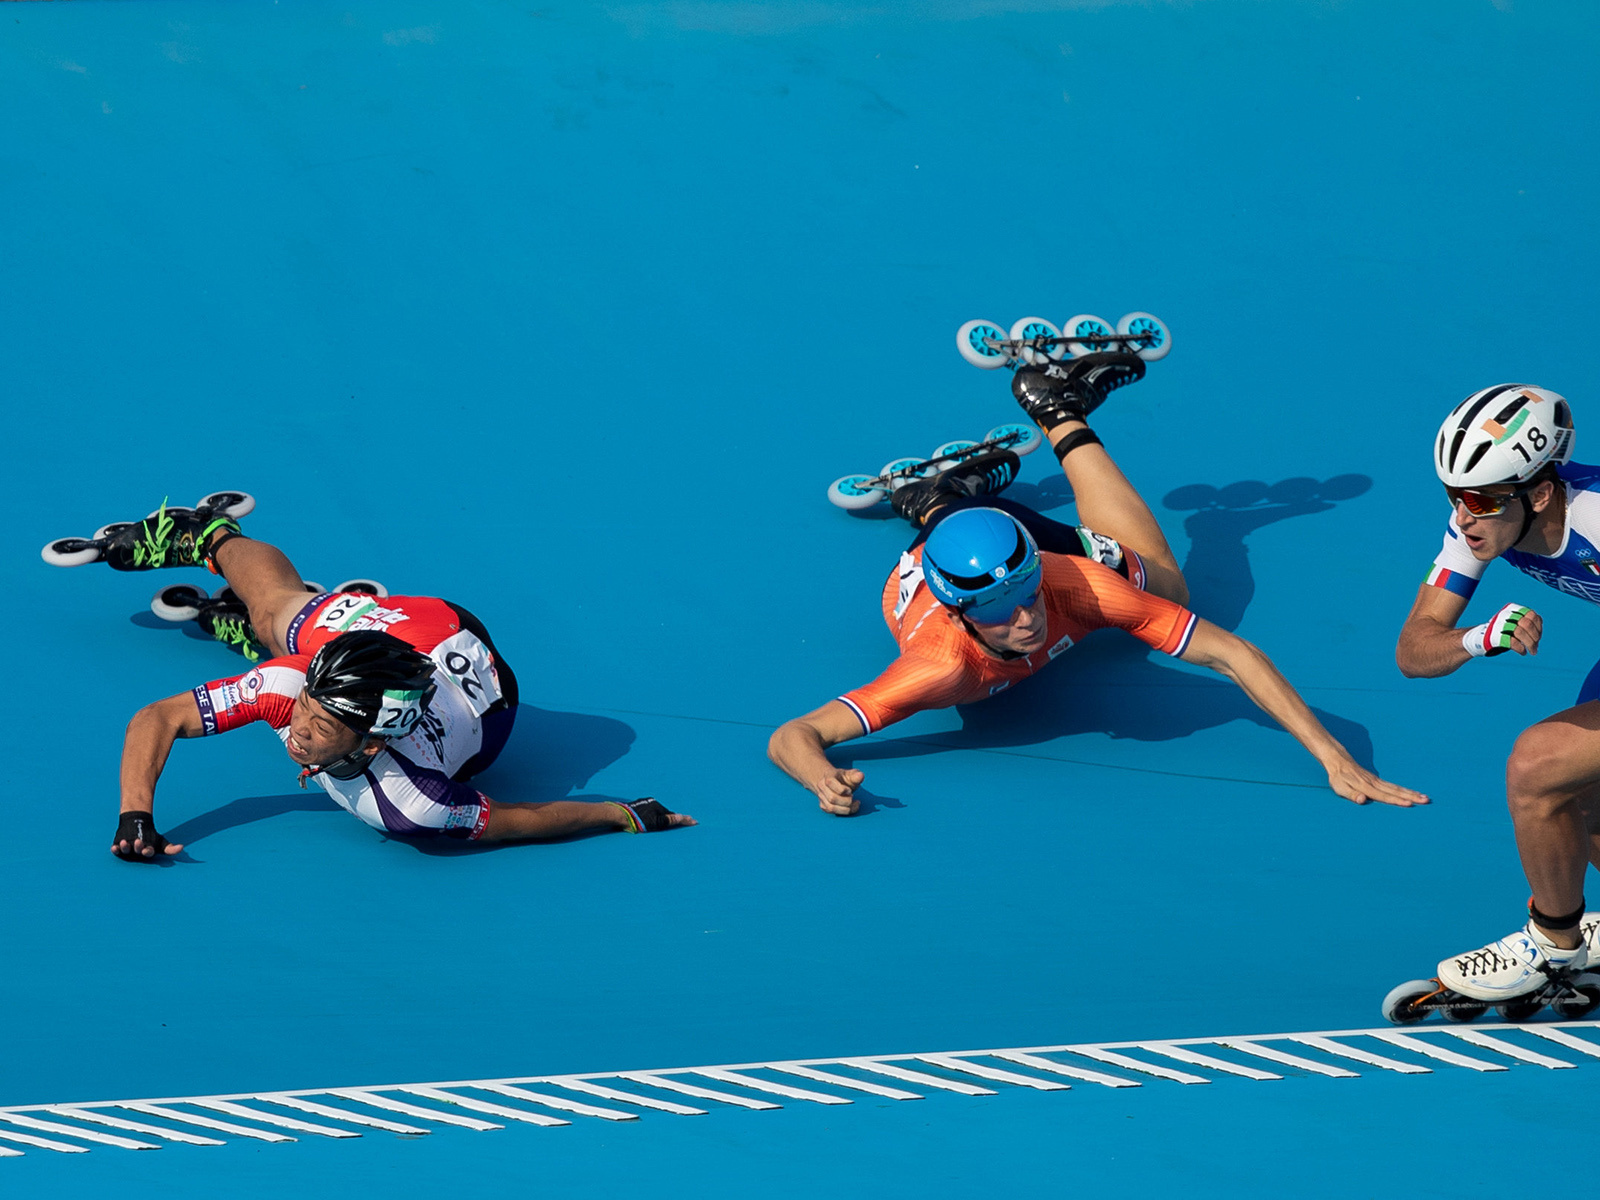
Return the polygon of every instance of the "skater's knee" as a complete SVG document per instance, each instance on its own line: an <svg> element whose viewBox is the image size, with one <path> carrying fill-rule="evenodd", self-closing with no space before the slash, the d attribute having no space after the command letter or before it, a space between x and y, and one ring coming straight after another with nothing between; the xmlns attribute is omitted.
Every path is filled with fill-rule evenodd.
<svg viewBox="0 0 1600 1200"><path fill-rule="evenodd" d="M1514 814L1536 818L1547 816L1571 801L1574 783L1583 772L1579 763L1574 762L1570 742L1558 726L1540 724L1527 729L1519 736L1507 763L1506 774L1508 802Z"/></svg>

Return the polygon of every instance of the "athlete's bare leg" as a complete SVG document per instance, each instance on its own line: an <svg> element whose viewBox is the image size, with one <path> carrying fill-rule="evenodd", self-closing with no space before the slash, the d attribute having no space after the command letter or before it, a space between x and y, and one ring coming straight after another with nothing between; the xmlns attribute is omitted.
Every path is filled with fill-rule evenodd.
<svg viewBox="0 0 1600 1200"><path fill-rule="evenodd" d="M1600 702L1590 702L1554 715L1522 733L1507 764L1507 793L1519 854L1532 891L1533 904L1543 913L1555 916L1571 913L1584 905L1583 887L1586 868L1600 850L1600 840L1595 831L1594 801L1600 781ZM1576 946L1578 930L1544 930L1560 946Z"/></svg>
<svg viewBox="0 0 1600 1200"><path fill-rule="evenodd" d="M287 654L286 640L289 624L310 598L303 580L285 555L273 545L243 537L227 539L215 552L213 559L218 570L248 608L251 624L273 658Z"/></svg>
<svg viewBox="0 0 1600 1200"><path fill-rule="evenodd" d="M1188 600L1188 588L1175 557L1150 508L1100 444L1088 444L1069 451L1062 464L1075 496L1079 523L1136 551L1145 564L1148 591L1184 605ZM1048 435L1052 446L1087 426L1083 421L1069 420L1054 427Z"/></svg>

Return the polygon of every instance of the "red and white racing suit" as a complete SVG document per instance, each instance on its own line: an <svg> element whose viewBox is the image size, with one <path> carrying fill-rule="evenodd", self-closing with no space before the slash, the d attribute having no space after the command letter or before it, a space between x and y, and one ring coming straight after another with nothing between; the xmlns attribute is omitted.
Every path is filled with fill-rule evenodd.
<svg viewBox="0 0 1600 1200"><path fill-rule="evenodd" d="M342 779L325 770L311 775L339 805L377 829L397 835L479 838L487 825L492 802L466 781L493 763L510 733L516 709L516 684L508 666L498 659L485 628L469 613L438 598L341 594L317 596L298 614L287 633L288 655L264 662L246 674L212 681L192 690L206 734L223 733L257 721L267 722L286 742L294 701L304 688L307 668L316 650L344 632L378 630L393 635L435 660L436 693L421 721L408 736L388 741L383 749Z"/></svg>

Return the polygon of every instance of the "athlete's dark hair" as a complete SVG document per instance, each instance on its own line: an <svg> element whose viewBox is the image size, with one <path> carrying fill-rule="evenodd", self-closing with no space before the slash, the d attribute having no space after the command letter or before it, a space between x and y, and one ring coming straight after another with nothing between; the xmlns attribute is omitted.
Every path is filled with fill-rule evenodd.
<svg viewBox="0 0 1600 1200"><path fill-rule="evenodd" d="M307 669L305 692L358 734L386 737L404 736L412 730L437 690L432 678L435 665L431 659L392 635L377 631L357 631L338 636L317 651Z"/></svg>

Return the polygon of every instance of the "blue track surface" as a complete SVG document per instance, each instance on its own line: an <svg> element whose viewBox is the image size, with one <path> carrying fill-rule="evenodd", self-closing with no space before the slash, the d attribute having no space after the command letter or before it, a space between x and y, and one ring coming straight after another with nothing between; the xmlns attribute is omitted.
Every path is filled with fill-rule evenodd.
<svg viewBox="0 0 1600 1200"><path fill-rule="evenodd" d="M0 1104L1374 1024L1387 987L1516 924L1525 892L1499 787L1514 732L1569 702L1600 649L1593 609L1494 568L1469 616L1517 599L1545 613L1543 653L1424 683L1399 678L1391 646L1445 520L1426 445L1447 406L1490 381L1528 379L1575 400L1581 460L1595 461L1596 74L1600 16L1582 3L1081 3L759 4L18 3L0 8L0 379L7 401L0 550L14 607L14 693L0 741L12 770ZM1571 1073L1263 1085L777 1113L519 1135L6 1160L21 1194L333 1194L357 1181L437 1196L455 1179L544 1181L547 1194L957 1194L998 1178L1058 1187L1318 1194L1465 1194L1437 1172L1492 1139L1577 1131L1600 1065ZM876 605L906 528L830 508L827 481L1016 417L1003 379L965 366L951 344L963 319L1157 312L1177 348L1096 422L1186 561L1197 610L1262 645L1357 755L1437 800L1430 810L1357 809L1324 790L1316 764L1227 685L1107 633L988 705L920 717L841 756L868 772L869 813L832 820L764 760L773 726L874 675L892 653ZM234 670L228 653L147 616L154 577L44 568L38 545L230 486L258 496L248 527L326 583L357 574L470 605L517 668L528 708L485 789L505 799L655 795L704 823L676 834L440 855L384 839L294 782L295 770L265 732L178 747L157 801L194 861L137 871L108 856L122 724L139 704ZM1050 455L1037 455L1013 493L1071 519ZM1414 1140L1424 1106L1452 1113L1440 1141Z"/></svg>

